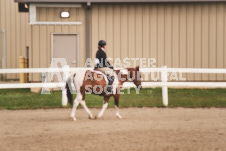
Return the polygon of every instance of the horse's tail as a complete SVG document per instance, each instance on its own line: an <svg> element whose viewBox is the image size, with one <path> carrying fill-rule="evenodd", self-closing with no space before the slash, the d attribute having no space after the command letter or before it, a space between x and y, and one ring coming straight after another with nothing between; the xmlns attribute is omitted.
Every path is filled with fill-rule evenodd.
<svg viewBox="0 0 226 151"><path fill-rule="evenodd" d="M68 101L72 106L73 104L73 95L71 91L72 91L71 82L71 78L70 76L67 80L66 84L66 88ZM75 74L73 77L74 79Z"/></svg>

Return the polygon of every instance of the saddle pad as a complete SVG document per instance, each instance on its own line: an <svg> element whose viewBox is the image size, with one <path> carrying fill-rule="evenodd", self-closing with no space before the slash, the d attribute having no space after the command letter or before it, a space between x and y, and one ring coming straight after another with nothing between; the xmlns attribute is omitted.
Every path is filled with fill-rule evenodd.
<svg viewBox="0 0 226 151"><path fill-rule="evenodd" d="M108 82L107 76L103 73L99 71L93 70L91 71L94 72L98 74L102 74L106 82L107 84Z"/></svg>

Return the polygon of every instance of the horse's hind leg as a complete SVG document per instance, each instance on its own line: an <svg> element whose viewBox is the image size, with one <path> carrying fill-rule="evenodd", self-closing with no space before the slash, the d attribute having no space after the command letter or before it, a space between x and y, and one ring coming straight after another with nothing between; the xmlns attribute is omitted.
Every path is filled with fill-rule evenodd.
<svg viewBox="0 0 226 151"><path fill-rule="evenodd" d="M72 117L74 121L76 120L75 115L78 104L79 106L79 102L76 96L76 99L74 101L72 110L71 114L71 118Z"/></svg>
<svg viewBox="0 0 226 151"><path fill-rule="evenodd" d="M89 118L93 119L91 118L93 118L92 114L86 105L85 100L81 100L84 98L81 94L82 93L77 93L76 99L74 100L73 109L72 108L71 118L72 116L73 120L76 120L75 115L76 109L79 104L80 103L89 115Z"/></svg>
<svg viewBox="0 0 226 151"><path fill-rule="evenodd" d="M78 97L79 95L79 103L81 104L88 114L90 119L93 119L93 116L91 112L88 108L85 101L85 88L83 85L80 89L80 93L77 94Z"/></svg>
<svg viewBox="0 0 226 151"><path fill-rule="evenodd" d="M86 104L85 100L81 100L80 102L81 104L88 114L90 119L93 119L93 116L91 112L86 105Z"/></svg>

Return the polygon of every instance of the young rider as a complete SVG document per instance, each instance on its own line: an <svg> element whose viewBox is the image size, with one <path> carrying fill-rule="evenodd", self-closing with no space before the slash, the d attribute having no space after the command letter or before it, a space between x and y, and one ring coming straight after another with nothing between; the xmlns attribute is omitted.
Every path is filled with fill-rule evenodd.
<svg viewBox="0 0 226 151"><path fill-rule="evenodd" d="M112 89L112 85L114 81L114 74L113 65L112 67L107 59L107 56L105 51L106 45L106 41L102 40L101 39L98 43L98 50L96 54L95 66L95 70L96 69L103 72L105 74L106 74L109 81L106 94L108 95L111 94Z"/></svg>

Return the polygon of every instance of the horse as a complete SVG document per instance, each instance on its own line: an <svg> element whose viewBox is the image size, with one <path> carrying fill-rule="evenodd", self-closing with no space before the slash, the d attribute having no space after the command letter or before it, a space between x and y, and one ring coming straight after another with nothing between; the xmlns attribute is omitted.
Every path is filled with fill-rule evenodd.
<svg viewBox="0 0 226 151"><path fill-rule="evenodd" d="M86 111L88 114L90 119L96 119L101 118L108 105L109 98L112 96L114 97L114 101L116 110L116 115L120 120L122 117L119 113L119 103L120 93L122 89L123 85L123 83L131 79L131 81L135 84L138 89L142 89L141 82L141 77L139 69L139 65L138 67L132 68L127 68L119 70L115 70L115 79L112 86L112 93L107 95L106 95L105 91L108 84L108 81L105 74L97 70L87 70L82 72L76 73L72 76L73 83L77 92L77 95L73 102L73 98L71 84L71 77L68 78L66 84L66 89L68 101L73 107L71 112L71 116L75 122L76 118L75 115L77 107L80 103ZM86 105L85 98L85 94L87 93L92 94L99 95L104 97L103 105L101 110L98 115L94 118L92 114Z"/></svg>

